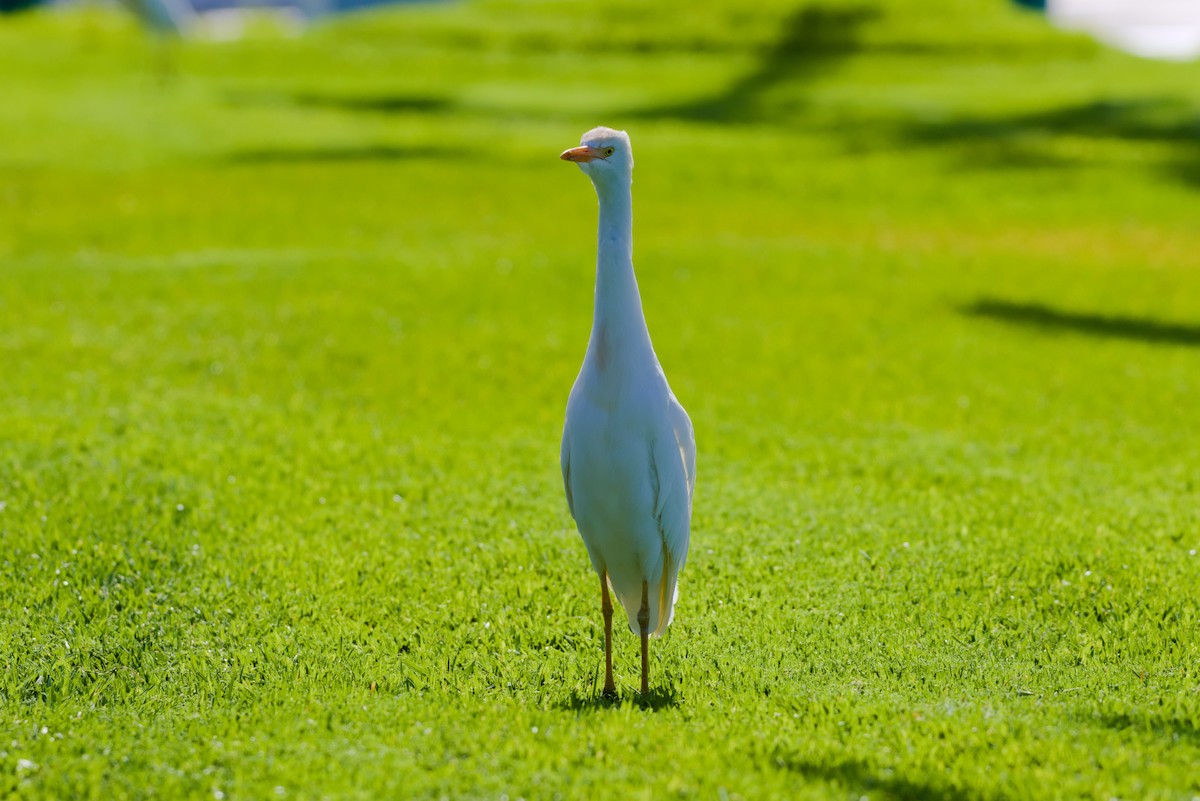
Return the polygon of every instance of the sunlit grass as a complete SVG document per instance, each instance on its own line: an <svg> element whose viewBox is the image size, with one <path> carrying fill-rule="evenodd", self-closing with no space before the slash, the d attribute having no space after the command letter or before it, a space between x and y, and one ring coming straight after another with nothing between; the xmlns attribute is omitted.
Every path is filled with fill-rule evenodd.
<svg viewBox="0 0 1200 801"><path fill-rule="evenodd" d="M4 19L0 37L0 556L0 795L22 798L664 798L1190 798L1199 793L1200 457L1200 259L1197 67L1129 60L1007 7L896 2L874 7L527 3L438 4L396 8L323 23L301 37L154 44L117 11L53 11ZM591 304L595 201L586 180L556 155L599 122L629 129L635 146L635 262L658 355L696 426L700 457L693 540L674 626L652 650L652 698L638 700L636 638L618 632L618 705L596 699L603 656L599 597L559 485L557 450L565 398L585 347Z"/></svg>

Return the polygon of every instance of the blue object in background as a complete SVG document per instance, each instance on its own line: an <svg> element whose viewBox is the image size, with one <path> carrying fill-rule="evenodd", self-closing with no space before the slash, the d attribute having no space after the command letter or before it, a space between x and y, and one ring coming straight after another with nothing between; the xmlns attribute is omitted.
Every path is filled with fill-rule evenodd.
<svg viewBox="0 0 1200 801"><path fill-rule="evenodd" d="M156 30L165 31L180 32L194 18L195 13L190 3L185 0L123 0L124 4L128 7L149 27Z"/></svg>
<svg viewBox="0 0 1200 801"><path fill-rule="evenodd" d="M120 0L123 4L136 14L147 27L157 30L181 33L201 16L214 12L246 10L273 10L291 12L298 16L308 19L398 2L414 2L414 0ZM13 2L42 2L42 0L0 0L0 3Z"/></svg>

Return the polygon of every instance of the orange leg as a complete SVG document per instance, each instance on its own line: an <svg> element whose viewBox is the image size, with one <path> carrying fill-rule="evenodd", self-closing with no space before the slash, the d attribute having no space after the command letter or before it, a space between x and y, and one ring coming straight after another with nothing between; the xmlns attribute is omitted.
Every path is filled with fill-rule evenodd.
<svg viewBox="0 0 1200 801"><path fill-rule="evenodd" d="M602 609L605 625L605 660L606 664L605 683L603 691L603 695L607 697L616 697L616 692L612 669L612 625L613 607L610 597L608 586L607 573L603 572L600 577L602 593Z"/></svg>
<svg viewBox="0 0 1200 801"><path fill-rule="evenodd" d="M648 581L643 581L642 603L637 618L640 626L641 648L641 694L646 697L649 693L648 678L649 674L648 651L649 628Z"/></svg>

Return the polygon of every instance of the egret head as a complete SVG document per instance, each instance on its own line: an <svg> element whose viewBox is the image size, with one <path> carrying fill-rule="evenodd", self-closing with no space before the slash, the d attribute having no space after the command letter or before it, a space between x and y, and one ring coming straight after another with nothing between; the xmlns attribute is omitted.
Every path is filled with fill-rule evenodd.
<svg viewBox="0 0 1200 801"><path fill-rule="evenodd" d="M630 140L626 132L599 126L582 135L580 146L566 150L561 154L560 159L577 163L581 170L591 178L594 184L600 185L621 181L628 182L631 177L633 162Z"/></svg>

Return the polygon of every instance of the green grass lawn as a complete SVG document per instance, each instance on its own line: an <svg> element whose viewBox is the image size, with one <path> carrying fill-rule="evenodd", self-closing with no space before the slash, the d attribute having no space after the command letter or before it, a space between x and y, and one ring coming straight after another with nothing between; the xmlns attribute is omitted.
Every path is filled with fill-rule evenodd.
<svg viewBox="0 0 1200 801"><path fill-rule="evenodd" d="M0 797L24 799L226 798L1182 799L1200 794L1200 68L1135 60L1055 30L1002 2L892 0L879 5L704 2L686 5L491 1L392 8L319 24L295 38L264 32L238 42L155 43L118 11L42 11L0 21ZM556 156L596 123L629 129L635 147L635 260L657 353L695 424L700 460L691 549L670 634L652 645L652 696L637 698L637 638L617 627L618 704L602 703L603 635L596 581L566 508L557 463L563 408L590 330L596 200L585 178Z"/></svg>

